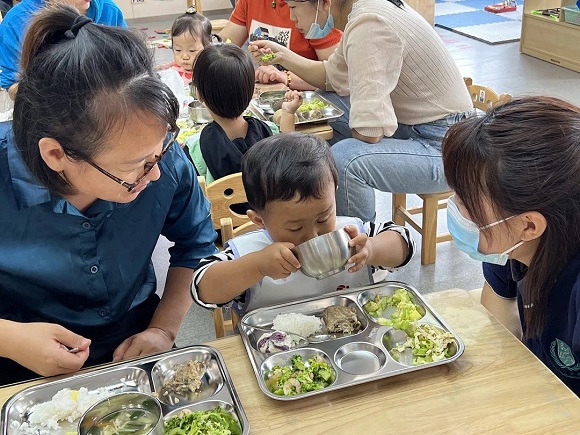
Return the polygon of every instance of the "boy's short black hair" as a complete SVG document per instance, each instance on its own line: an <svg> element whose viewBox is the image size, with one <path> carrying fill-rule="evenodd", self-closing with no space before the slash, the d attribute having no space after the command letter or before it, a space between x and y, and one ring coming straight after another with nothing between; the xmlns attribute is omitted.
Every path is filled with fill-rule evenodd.
<svg viewBox="0 0 580 435"><path fill-rule="evenodd" d="M312 198L320 199L324 189L331 180L337 187L338 175L334 159L327 143L316 136L293 132L269 137L262 140L253 145L242 158L242 176L244 186L250 207L259 212L263 211L268 203L274 201L287 201L298 195L300 201Z"/></svg>
<svg viewBox="0 0 580 435"><path fill-rule="evenodd" d="M193 71L193 82L199 97L212 112L223 118L234 119L242 115L248 107L254 92L255 84L255 75L253 62L249 53L233 44L216 44L207 47L198 54Z"/></svg>
<svg viewBox="0 0 580 435"><path fill-rule="evenodd" d="M197 13L194 8L186 12L175 19L171 29L171 38L179 36L187 32L198 38L201 38L202 45L205 47L211 44L212 32L212 26L210 20L201 14Z"/></svg>

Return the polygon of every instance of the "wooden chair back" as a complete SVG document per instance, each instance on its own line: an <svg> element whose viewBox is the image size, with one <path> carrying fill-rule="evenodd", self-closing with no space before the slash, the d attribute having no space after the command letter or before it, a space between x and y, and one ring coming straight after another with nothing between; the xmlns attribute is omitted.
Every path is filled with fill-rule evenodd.
<svg viewBox="0 0 580 435"><path fill-rule="evenodd" d="M505 93L499 94L489 87L480 85L474 85L472 78L466 77L464 81L469 91L474 108L479 110L486 111L497 105L502 104L512 99L512 95Z"/></svg>

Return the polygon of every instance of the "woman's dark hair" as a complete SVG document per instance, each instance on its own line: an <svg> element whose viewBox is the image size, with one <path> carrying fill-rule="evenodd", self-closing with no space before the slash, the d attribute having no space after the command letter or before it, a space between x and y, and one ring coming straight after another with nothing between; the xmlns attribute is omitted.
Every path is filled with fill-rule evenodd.
<svg viewBox="0 0 580 435"><path fill-rule="evenodd" d="M203 46L205 47L211 44L212 32L212 25L209 19L196 11L195 8L189 8L187 12L175 19L171 29L171 38L176 37L185 33L189 33L196 38L200 38Z"/></svg>
<svg viewBox="0 0 580 435"><path fill-rule="evenodd" d="M337 0L337 4L338 4L340 10L343 11L345 7L349 4L350 0ZM394 5L399 8L403 8L404 7L404 3L400 0L385 0L390 2ZM319 1L317 0L307 0L312 3L316 3Z"/></svg>
<svg viewBox="0 0 580 435"><path fill-rule="evenodd" d="M73 187L60 175L48 167L39 152L39 141L43 138L52 138L58 141L67 155L74 160L85 161L91 160L112 145L107 140L121 130L128 117L135 113L152 114L162 125L174 130L180 106L170 89L159 80L153 70L153 61L143 36L130 30L94 24L71 7L60 4L45 7L32 22L23 45L21 61L21 76L15 100L13 128L16 143L27 166L40 183L56 194L67 195L74 193Z"/></svg>
<svg viewBox="0 0 580 435"><path fill-rule="evenodd" d="M338 175L334 159L327 143L316 136L294 132L268 137L258 142L251 147L242 158L242 176L244 186L250 207L259 212L263 211L268 203L275 201L288 201L298 195L300 200L305 200L311 198L320 198L328 184L331 180L337 186Z"/></svg>
<svg viewBox="0 0 580 435"><path fill-rule="evenodd" d="M198 54L193 70L193 82L199 97L212 112L223 118L233 119L242 115L247 108L253 95L255 86L255 75L253 62L249 53L233 44L216 44L207 47Z"/></svg>
<svg viewBox="0 0 580 435"><path fill-rule="evenodd" d="M522 293L524 304L532 306L524 312L524 326L526 337L539 336L545 323L545 316L555 281L564 267L580 250L580 185L578 178L580 171L580 108L557 98L545 97L522 97L488 111L483 117L469 119L450 128L443 142L443 161L447 181L460 198L473 221L480 226L488 224L481 206L484 200L488 200L498 219L533 211L541 213L547 221L547 228L540 238L538 247L530 263ZM490 236L484 230L483 236Z"/></svg>

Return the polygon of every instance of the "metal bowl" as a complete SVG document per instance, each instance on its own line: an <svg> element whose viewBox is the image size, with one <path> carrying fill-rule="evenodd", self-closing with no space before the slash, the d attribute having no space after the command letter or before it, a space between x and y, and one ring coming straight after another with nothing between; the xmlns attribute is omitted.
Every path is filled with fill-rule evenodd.
<svg viewBox="0 0 580 435"><path fill-rule="evenodd" d="M93 405L84 413L79 422L77 433L81 435L94 435L104 433L102 430L108 421L116 419L123 419L122 414L127 413L127 419L130 423L133 430L130 432L139 435L164 435L164 424L162 410L159 401L150 395L144 393L134 392L126 392L111 396L100 401ZM150 422L151 428L139 430L140 423L147 427Z"/></svg>
<svg viewBox="0 0 580 435"><path fill-rule="evenodd" d="M303 243L293 248L292 251L300 262L301 266L301 271L306 275L318 279L322 279L340 272L344 269L349 258L355 253L354 248L349 246L350 237L344 229L340 229L317 237Z"/></svg>
<svg viewBox="0 0 580 435"><path fill-rule="evenodd" d="M286 91L268 91L260 94L258 98L258 102L261 108L267 112L273 113L281 108L285 98Z"/></svg>
<svg viewBox="0 0 580 435"><path fill-rule="evenodd" d="M211 122L213 119L207 108L199 101L195 100L189 104L189 111L190 119L197 124L203 124Z"/></svg>

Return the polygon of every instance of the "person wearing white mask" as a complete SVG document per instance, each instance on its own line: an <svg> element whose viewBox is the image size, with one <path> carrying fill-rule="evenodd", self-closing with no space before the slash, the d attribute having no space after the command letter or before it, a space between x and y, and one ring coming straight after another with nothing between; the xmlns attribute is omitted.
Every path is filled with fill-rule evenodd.
<svg viewBox="0 0 580 435"><path fill-rule="evenodd" d="M331 124L334 132L332 151L339 171L339 189L337 193L337 210L342 215L359 217L364 221L374 221L376 211L374 189L387 192L432 193L449 190L443 176L441 156L441 141L449 126L469 116L472 109L472 103L461 73L438 34L422 16L401 0L287 0L291 16L296 22L296 27L309 36L323 35L333 25L343 31L343 37L336 51L324 63L305 59L268 41L254 41L249 44L257 62L279 64L304 78L317 88L332 92L324 95L344 110L345 115ZM274 53L274 60L261 61L266 53ZM348 105L342 100L331 95L347 98Z"/></svg>
<svg viewBox="0 0 580 435"><path fill-rule="evenodd" d="M488 111L485 116L468 120L451 127L443 142L443 159L445 175L455 194L447 203L448 229L460 249L475 259L483 262L483 270L486 281L481 300L488 310L517 336L522 338L527 347L574 392L580 396L580 227L578 221L580 211L580 107L552 97L522 97Z"/></svg>

